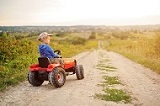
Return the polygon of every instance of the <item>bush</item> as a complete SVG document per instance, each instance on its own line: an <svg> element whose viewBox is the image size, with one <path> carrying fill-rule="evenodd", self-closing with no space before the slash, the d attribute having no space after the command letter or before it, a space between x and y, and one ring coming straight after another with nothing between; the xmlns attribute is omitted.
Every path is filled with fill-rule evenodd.
<svg viewBox="0 0 160 106"><path fill-rule="evenodd" d="M90 34L89 39L96 39L96 36L95 35L91 35Z"/></svg>
<svg viewBox="0 0 160 106"><path fill-rule="evenodd" d="M131 36L131 33L127 31L119 31L121 32L117 31L113 31L115 32L112 32L111 36L112 34L112 37L122 39L122 40L127 39Z"/></svg>
<svg viewBox="0 0 160 106"><path fill-rule="evenodd" d="M24 38L22 39L17 39L14 35L10 35L2 34L4 35L0 36L0 71L0 90L5 89L7 86L16 84L20 81L24 80L26 78L26 74L27 70L26 70L32 62L38 61L36 59L38 54L37 53L37 47L38 43Z"/></svg>
<svg viewBox="0 0 160 106"><path fill-rule="evenodd" d="M93 31L89 37L89 39L96 39L96 33L94 32Z"/></svg>
<svg viewBox="0 0 160 106"><path fill-rule="evenodd" d="M86 43L86 39L81 37L72 37L66 40L66 41L74 45L84 45Z"/></svg>

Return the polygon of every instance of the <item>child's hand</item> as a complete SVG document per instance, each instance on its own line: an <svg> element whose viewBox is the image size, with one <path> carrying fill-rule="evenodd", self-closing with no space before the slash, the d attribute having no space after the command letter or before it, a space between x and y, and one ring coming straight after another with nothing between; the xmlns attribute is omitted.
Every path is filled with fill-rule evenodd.
<svg viewBox="0 0 160 106"><path fill-rule="evenodd" d="M61 54L60 56L59 54L59 58L62 58Z"/></svg>

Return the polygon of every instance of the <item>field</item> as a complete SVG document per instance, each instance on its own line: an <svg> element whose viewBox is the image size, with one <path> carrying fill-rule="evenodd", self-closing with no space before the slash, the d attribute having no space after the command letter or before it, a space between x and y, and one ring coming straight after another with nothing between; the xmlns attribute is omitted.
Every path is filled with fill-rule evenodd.
<svg viewBox="0 0 160 106"><path fill-rule="evenodd" d="M107 47L104 47L108 50L117 52L125 56L126 57L131 59L157 72L158 73L160 73L160 40L160 33L153 33L146 32L148 33L144 33L138 34L132 33L131 36L126 37L125 39L121 39L121 37L112 39L108 39L110 40L104 42Z"/></svg>

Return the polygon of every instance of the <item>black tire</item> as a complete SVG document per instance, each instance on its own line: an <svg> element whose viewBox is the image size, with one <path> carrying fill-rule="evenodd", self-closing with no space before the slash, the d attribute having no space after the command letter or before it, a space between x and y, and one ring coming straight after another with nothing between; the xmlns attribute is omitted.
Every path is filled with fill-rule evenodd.
<svg viewBox="0 0 160 106"><path fill-rule="evenodd" d="M49 73L48 78L49 81L51 85L57 87L55 88L59 88L63 86L66 80L65 70L62 68L58 67L56 68L51 72Z"/></svg>
<svg viewBox="0 0 160 106"><path fill-rule="evenodd" d="M82 79L84 78L84 69L82 65L80 65L80 70L82 71L80 71Z"/></svg>
<svg viewBox="0 0 160 106"><path fill-rule="evenodd" d="M39 74L40 73L36 72L29 71L28 76L28 80L30 84L34 86L38 86L43 85L41 84L45 81L44 80L40 80L39 77L38 73Z"/></svg>
<svg viewBox="0 0 160 106"><path fill-rule="evenodd" d="M76 71L75 69L76 73L77 79L80 80L84 78L84 70L82 65L77 65L76 67Z"/></svg>

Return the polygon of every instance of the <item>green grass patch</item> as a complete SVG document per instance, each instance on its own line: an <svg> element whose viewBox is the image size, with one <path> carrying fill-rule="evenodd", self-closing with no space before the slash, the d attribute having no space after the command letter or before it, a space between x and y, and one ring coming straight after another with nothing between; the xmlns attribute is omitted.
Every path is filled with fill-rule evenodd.
<svg viewBox="0 0 160 106"><path fill-rule="evenodd" d="M115 69L118 69L114 67L109 65L103 64L98 64L96 67L96 69L108 71L115 71Z"/></svg>
<svg viewBox="0 0 160 106"><path fill-rule="evenodd" d="M121 84L118 79L118 77L116 77L104 76L104 80L106 81L102 82L109 85L117 84Z"/></svg>
<svg viewBox="0 0 160 106"><path fill-rule="evenodd" d="M103 76L103 79L106 81L104 81L100 84L97 85L99 86L106 87L110 85L121 84L121 83L118 79L118 77L113 77L107 76Z"/></svg>
<svg viewBox="0 0 160 106"><path fill-rule="evenodd" d="M130 103L131 101L131 96L127 94L124 90L115 89L111 89L107 88L103 90L105 93L106 94L95 94L95 98L96 98L107 101L119 102Z"/></svg>

